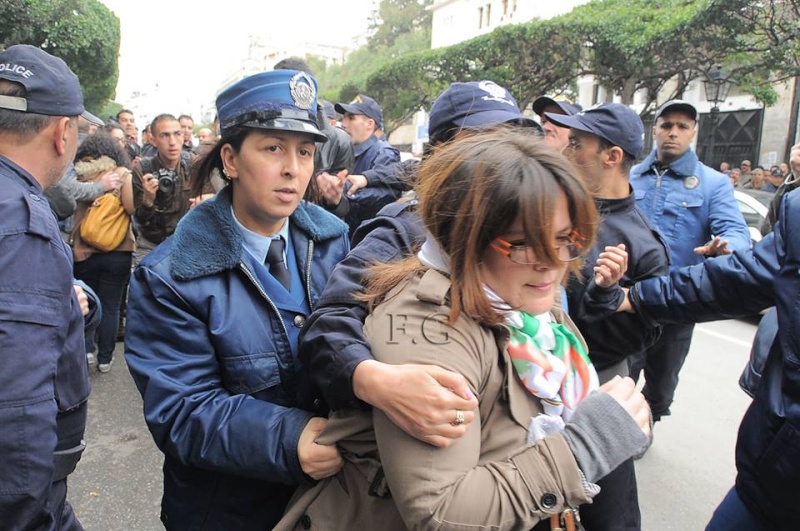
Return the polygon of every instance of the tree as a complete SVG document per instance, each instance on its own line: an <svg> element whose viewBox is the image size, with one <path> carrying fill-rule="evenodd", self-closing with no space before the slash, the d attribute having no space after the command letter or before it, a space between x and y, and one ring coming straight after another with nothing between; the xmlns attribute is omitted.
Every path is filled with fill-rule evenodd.
<svg viewBox="0 0 800 531"><path fill-rule="evenodd" d="M800 0L774 0L763 2L748 0L595 0L553 19L500 27L488 34L446 48L414 53L383 64L366 79L366 92L382 102L389 131L420 108L429 106L438 93L452 82L490 79L508 88L523 108L540 94L569 92L580 75L592 74L597 82L630 105L637 90L645 89L646 101L642 114L650 112L657 102L681 96L690 82L705 75L714 65L721 64L730 72L732 81L767 105L775 102L776 96L771 84L800 73Z"/></svg>
<svg viewBox="0 0 800 531"><path fill-rule="evenodd" d="M356 97L361 91L357 85L351 84L349 83L342 86L337 100L339 102L349 102L356 98Z"/></svg>
<svg viewBox="0 0 800 531"><path fill-rule="evenodd" d="M29 44L40 47L65 61L80 79L86 107L97 112L106 101L113 98L118 76L118 60L120 40L120 26L118 17L97 0L0 0L0 20L5 21L0 30L0 44L4 48L14 44Z"/></svg>
<svg viewBox="0 0 800 531"><path fill-rule="evenodd" d="M372 32L367 42L371 48L379 47L392 48L401 36L423 32L427 34L429 39L432 22L432 11L428 8L433 4L432 0L382 0L370 19L369 31Z"/></svg>
<svg viewBox="0 0 800 531"><path fill-rule="evenodd" d="M437 95L452 83L488 79L505 86L517 99L520 107L524 107L539 95L564 90L574 82L581 57L581 47L573 44L575 40L570 34L564 32L557 21L536 21L529 24L501 26L491 33L448 47L408 55L383 66L368 78L366 88L368 93L383 104L387 132L397 127L421 107L429 107Z"/></svg>

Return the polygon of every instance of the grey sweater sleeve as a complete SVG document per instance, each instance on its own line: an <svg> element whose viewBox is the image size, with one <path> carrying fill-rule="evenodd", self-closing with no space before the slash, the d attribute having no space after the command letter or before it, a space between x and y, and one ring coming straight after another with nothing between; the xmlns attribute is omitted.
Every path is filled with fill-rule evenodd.
<svg viewBox="0 0 800 531"><path fill-rule="evenodd" d="M566 425L563 434L581 470L588 481L594 483L615 469L626 460L640 452L648 443L649 439L642 431L633 419L614 398L606 393L593 392L579 405L570 421Z"/></svg>
<svg viewBox="0 0 800 531"><path fill-rule="evenodd" d="M98 197L104 192L101 183L91 182L82 182L78 180L73 166L71 165L65 174L59 182L76 201L92 201Z"/></svg>

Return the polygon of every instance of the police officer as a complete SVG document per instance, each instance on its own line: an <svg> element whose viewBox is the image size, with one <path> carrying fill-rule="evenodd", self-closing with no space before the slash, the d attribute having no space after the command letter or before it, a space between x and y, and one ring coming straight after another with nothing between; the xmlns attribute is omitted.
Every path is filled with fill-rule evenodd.
<svg viewBox="0 0 800 531"><path fill-rule="evenodd" d="M572 116L582 110L581 105L562 99L555 99L549 96L541 96L532 102L532 110L539 116L541 125L544 132L544 139L547 144L560 151L567 147L568 143L569 129L552 121L547 115L557 115Z"/></svg>
<svg viewBox="0 0 800 531"><path fill-rule="evenodd" d="M78 79L63 61L29 45L14 45L0 53L0 428L0 526L6 529L82 530L66 498L66 480L82 455L89 385L84 346L82 305L72 286L72 254L62 237L42 191L59 181L74 157L78 143L78 117L85 113Z"/></svg>
<svg viewBox="0 0 800 531"><path fill-rule="evenodd" d="M373 218L381 208L399 198L402 192L407 189L406 183L398 177L399 151L377 135L383 126L383 117L381 108L375 100L360 93L349 103L336 103L334 109L343 115L342 128L350 136L353 146L354 164L345 184L349 209L343 220L349 224L351 236L362 222Z"/></svg>

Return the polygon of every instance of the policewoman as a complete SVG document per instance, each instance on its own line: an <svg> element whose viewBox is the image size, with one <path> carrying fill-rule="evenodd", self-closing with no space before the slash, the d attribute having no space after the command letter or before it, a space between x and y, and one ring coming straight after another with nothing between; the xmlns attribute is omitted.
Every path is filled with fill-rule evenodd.
<svg viewBox="0 0 800 531"><path fill-rule="evenodd" d="M348 252L347 226L320 207L301 201L313 173L315 142L326 140L315 119L317 84L313 77L300 71L280 70L247 77L220 94L216 101L223 137L201 163L195 185L200 190L214 173L220 172L228 183L216 196L191 210L178 226L174 235L154 250L135 271L131 281L125 358L144 401L145 418L158 447L164 452L164 491L161 518L167 529L269 529L277 522L296 485L335 474L343 464L335 446L322 446L313 442L327 421L310 410L313 402L297 354L298 334L323 289L332 268Z"/></svg>

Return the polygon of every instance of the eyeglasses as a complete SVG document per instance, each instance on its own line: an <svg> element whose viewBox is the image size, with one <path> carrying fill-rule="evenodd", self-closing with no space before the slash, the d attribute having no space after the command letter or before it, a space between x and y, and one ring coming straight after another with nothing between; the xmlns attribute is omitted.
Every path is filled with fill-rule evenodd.
<svg viewBox="0 0 800 531"><path fill-rule="evenodd" d="M497 237L490 245L493 249L501 254L508 256L511 261L520 265L533 265L541 263L536 257L532 247L523 243L511 243ZM583 239L576 231L572 231L569 236L562 236L557 238L555 245L558 259L563 262L568 262L576 260L582 255L583 249L581 242Z"/></svg>

